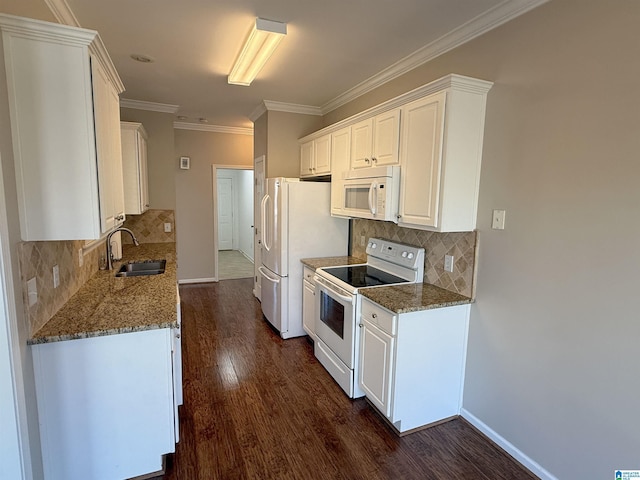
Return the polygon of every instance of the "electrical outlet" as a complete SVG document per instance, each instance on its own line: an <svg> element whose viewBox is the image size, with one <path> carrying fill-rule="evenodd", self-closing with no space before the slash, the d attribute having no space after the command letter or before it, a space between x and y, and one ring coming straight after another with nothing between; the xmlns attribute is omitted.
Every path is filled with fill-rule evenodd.
<svg viewBox="0 0 640 480"><path fill-rule="evenodd" d="M83 248L79 248L78 251L78 261L79 267L82 267L84 262Z"/></svg>
<svg viewBox="0 0 640 480"><path fill-rule="evenodd" d="M29 306L32 306L36 304L38 299L36 280L36 278L34 277L27 281L27 286L28 298Z"/></svg>
<svg viewBox="0 0 640 480"><path fill-rule="evenodd" d="M366 243L366 239L364 235L361 235L360 238L360 246L363 247L364 247Z"/></svg>
<svg viewBox="0 0 640 480"><path fill-rule="evenodd" d="M493 210L492 221L492 229L503 230L505 227L505 217L506 211L504 210Z"/></svg>
<svg viewBox="0 0 640 480"><path fill-rule="evenodd" d="M444 270L452 273L454 268L454 256L450 255L445 255L444 266Z"/></svg>
<svg viewBox="0 0 640 480"><path fill-rule="evenodd" d="M52 271L53 269L53 284L54 288L57 288L58 287L60 283L59 272L59 267L58 265L54 265Z"/></svg>
<svg viewBox="0 0 640 480"><path fill-rule="evenodd" d="M164 224L164 232L169 233L172 231L172 224L168 222L167 222L165 223Z"/></svg>

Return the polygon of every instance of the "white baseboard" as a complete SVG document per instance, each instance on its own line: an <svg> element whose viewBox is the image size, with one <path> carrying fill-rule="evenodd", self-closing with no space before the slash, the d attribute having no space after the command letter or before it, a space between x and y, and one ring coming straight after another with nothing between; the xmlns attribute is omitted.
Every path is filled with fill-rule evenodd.
<svg viewBox="0 0 640 480"><path fill-rule="evenodd" d="M244 257L252 263L254 263L254 261L253 257L250 257L249 254L248 254L242 250L238 250Z"/></svg>
<svg viewBox="0 0 640 480"><path fill-rule="evenodd" d="M475 416L465 409L463 407L460 412L461 416L504 450L523 466L542 480L558 480L557 478L529 457Z"/></svg>
<svg viewBox="0 0 640 480"><path fill-rule="evenodd" d="M197 278L195 279L182 279L178 280L179 285L180 284L184 284L203 283L210 283L219 281L215 278Z"/></svg>

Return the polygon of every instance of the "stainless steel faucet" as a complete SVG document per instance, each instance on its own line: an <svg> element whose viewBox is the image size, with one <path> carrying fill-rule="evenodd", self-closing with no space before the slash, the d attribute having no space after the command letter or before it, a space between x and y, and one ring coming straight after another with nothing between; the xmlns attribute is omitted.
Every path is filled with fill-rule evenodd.
<svg viewBox="0 0 640 480"><path fill-rule="evenodd" d="M111 238L116 232L120 231L129 233L131 235L133 242L135 246L139 246L139 243L134 234L130 229L123 227L119 227L108 234L106 241L107 255L107 269L112 271L113 267L113 254L111 246Z"/></svg>

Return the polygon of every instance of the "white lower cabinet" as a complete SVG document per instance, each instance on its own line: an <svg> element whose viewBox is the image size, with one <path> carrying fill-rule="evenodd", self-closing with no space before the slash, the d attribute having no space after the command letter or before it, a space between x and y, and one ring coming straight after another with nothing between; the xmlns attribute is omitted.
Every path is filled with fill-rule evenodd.
<svg viewBox="0 0 640 480"><path fill-rule="evenodd" d="M303 327L306 332L315 342L317 338L315 332L315 283L313 280L314 271L308 267L304 267L303 280L302 315Z"/></svg>
<svg viewBox="0 0 640 480"><path fill-rule="evenodd" d="M459 415L461 404L466 356L469 304L400 314L395 314L364 297L361 306L360 367L359 382L370 402L385 416L398 432L402 433Z"/></svg>
<svg viewBox="0 0 640 480"><path fill-rule="evenodd" d="M106 480L130 478L162 470L162 455L175 451L176 438L173 363L175 359L172 355L174 334L170 328L40 344L32 346L45 480L87 479Z"/></svg>

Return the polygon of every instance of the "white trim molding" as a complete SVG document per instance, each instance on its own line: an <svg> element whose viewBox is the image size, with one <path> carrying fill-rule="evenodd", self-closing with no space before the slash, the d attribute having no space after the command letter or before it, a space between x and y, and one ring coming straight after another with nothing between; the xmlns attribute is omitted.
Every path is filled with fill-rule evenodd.
<svg viewBox="0 0 640 480"><path fill-rule="evenodd" d="M222 133L242 135L253 135L253 127L235 127L219 125L198 124L185 122L176 122L173 123L174 129L201 131L218 133Z"/></svg>
<svg viewBox="0 0 640 480"><path fill-rule="evenodd" d="M120 101L120 108L127 108L150 111L175 114L179 110L179 105L160 103L121 98Z"/></svg>
<svg viewBox="0 0 640 480"><path fill-rule="evenodd" d="M254 122L263 115L266 111L274 111L318 116L322 116L323 112L320 107L297 104L288 103L269 100L263 100L249 116L250 120Z"/></svg>
<svg viewBox="0 0 640 480"><path fill-rule="evenodd" d="M184 279L178 280L178 284L186 284L205 283L209 283L218 282L218 280L214 278L198 278L194 279Z"/></svg>
<svg viewBox="0 0 640 480"><path fill-rule="evenodd" d="M332 111L396 78L473 39L549 1L550 0L506 0L496 6L416 51L361 83L355 86L326 103L320 108L323 116Z"/></svg>
<svg viewBox="0 0 640 480"><path fill-rule="evenodd" d="M71 9L65 0L44 0L49 9L53 14L60 24L77 27L81 27L81 26Z"/></svg>
<svg viewBox="0 0 640 480"><path fill-rule="evenodd" d="M462 417L509 454L518 462L523 466L542 480L558 480L557 478L503 437L492 429L478 418L462 407L460 414Z"/></svg>
<svg viewBox="0 0 640 480"><path fill-rule="evenodd" d="M280 102L268 100L264 100L263 102L267 110L271 111L275 111L319 116L323 115L322 111L320 107L311 106L296 104Z"/></svg>

